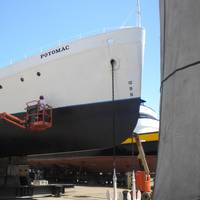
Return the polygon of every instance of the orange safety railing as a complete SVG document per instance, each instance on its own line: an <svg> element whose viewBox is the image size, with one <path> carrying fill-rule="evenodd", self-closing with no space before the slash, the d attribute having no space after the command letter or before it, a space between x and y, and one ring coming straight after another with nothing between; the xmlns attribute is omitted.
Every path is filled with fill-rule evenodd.
<svg viewBox="0 0 200 200"><path fill-rule="evenodd" d="M52 127L52 107L47 104L46 105L42 105L39 103L40 102L35 100L30 102L29 103L28 101L26 111L27 109L26 115L26 119L27 125L30 130L36 131L40 131L45 130Z"/></svg>

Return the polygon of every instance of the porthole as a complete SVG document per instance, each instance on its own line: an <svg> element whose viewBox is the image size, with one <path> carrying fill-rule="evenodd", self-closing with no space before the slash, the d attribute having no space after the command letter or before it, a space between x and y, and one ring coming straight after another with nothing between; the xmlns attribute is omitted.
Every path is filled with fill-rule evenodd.
<svg viewBox="0 0 200 200"><path fill-rule="evenodd" d="M2 87L4 86L0 85L0 89L4 88Z"/></svg>
<svg viewBox="0 0 200 200"><path fill-rule="evenodd" d="M37 76L41 76L41 73L39 72L37 72Z"/></svg>
<svg viewBox="0 0 200 200"><path fill-rule="evenodd" d="M22 77L20 79L22 83L24 80L24 78Z"/></svg>

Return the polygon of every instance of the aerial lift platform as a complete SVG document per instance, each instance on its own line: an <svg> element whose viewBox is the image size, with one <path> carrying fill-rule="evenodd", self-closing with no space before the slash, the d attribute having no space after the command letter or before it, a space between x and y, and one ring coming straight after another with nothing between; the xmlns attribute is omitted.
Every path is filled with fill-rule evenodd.
<svg viewBox="0 0 200 200"><path fill-rule="evenodd" d="M52 107L47 104L46 105L42 105L36 100L26 103L26 109L25 107L26 112L23 118L22 119L14 115L4 112L0 113L0 119L2 119L20 128L25 129L32 131L43 131L52 127Z"/></svg>
<svg viewBox="0 0 200 200"><path fill-rule="evenodd" d="M52 194L58 197L62 192L63 194L66 187L73 187L73 185L67 184L58 184L36 185L32 185L30 180L29 173L29 167L27 164L27 160L26 156L9 156L11 157L1 158L0 161L0 199L3 198L3 199L19 197L27 196L31 196L41 194ZM11 124L28 131L44 131L52 127L52 107L48 105L41 105L39 101L34 100L30 102L26 103L26 105L24 117L19 117L15 115L4 112L0 114L0 118L6 121Z"/></svg>

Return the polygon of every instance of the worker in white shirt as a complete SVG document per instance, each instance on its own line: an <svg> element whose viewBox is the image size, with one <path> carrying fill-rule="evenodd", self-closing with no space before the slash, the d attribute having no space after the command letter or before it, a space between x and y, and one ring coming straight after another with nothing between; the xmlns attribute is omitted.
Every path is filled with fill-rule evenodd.
<svg viewBox="0 0 200 200"><path fill-rule="evenodd" d="M44 110L46 107L46 102L44 98L45 97L41 95L39 98L39 101L40 111Z"/></svg>
<svg viewBox="0 0 200 200"><path fill-rule="evenodd" d="M45 99L44 100L44 96L41 95L39 98L39 103L38 101L39 107L39 120L44 120L45 116L45 112L46 106L47 105Z"/></svg>

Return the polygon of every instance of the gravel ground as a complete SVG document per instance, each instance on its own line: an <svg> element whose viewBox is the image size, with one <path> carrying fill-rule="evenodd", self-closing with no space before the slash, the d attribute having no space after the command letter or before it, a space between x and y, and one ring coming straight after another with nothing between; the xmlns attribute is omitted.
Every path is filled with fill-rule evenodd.
<svg viewBox="0 0 200 200"><path fill-rule="evenodd" d="M49 196L33 198L32 200L107 200L106 195L107 190L112 191L112 188L104 187L90 187L76 186L73 188L69 188L65 190L65 194L60 197L53 197ZM123 191L123 189L118 189L118 191Z"/></svg>

